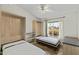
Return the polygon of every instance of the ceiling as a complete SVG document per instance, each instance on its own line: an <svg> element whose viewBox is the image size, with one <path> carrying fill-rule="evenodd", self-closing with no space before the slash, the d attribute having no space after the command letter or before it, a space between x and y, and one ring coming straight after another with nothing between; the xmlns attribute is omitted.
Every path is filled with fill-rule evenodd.
<svg viewBox="0 0 79 59"><path fill-rule="evenodd" d="M77 4L46 4L47 10L48 11L42 12L40 8L42 6L39 4L23 4L19 5L19 6L26 10L34 16L41 19L42 18L48 19L57 17L61 17L65 15L67 13L77 11L79 10L79 5Z"/></svg>

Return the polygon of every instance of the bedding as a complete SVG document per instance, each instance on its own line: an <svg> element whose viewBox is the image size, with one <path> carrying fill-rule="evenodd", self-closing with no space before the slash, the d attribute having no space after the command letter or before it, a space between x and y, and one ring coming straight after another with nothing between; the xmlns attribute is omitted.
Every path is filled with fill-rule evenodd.
<svg viewBox="0 0 79 59"><path fill-rule="evenodd" d="M4 45L3 48L3 55L46 55L46 53L41 49L27 42L23 41L19 41L19 42L12 43Z"/></svg>
<svg viewBox="0 0 79 59"><path fill-rule="evenodd" d="M48 44L52 44L56 46L56 48L59 44L60 40L56 38L51 37L47 37L39 36L41 37L36 37L36 39L44 42L47 42Z"/></svg>

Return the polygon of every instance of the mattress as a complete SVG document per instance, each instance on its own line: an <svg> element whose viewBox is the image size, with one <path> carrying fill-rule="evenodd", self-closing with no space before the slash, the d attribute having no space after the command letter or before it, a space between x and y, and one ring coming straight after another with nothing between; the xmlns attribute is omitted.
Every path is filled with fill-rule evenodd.
<svg viewBox="0 0 79 59"><path fill-rule="evenodd" d="M49 43L56 45L59 41L59 39L51 37L45 37L39 36L41 37L36 37L36 39Z"/></svg>
<svg viewBox="0 0 79 59"><path fill-rule="evenodd" d="M3 46L3 55L46 55L46 53L41 49L27 42L23 41L19 42L17 42L6 45Z"/></svg>

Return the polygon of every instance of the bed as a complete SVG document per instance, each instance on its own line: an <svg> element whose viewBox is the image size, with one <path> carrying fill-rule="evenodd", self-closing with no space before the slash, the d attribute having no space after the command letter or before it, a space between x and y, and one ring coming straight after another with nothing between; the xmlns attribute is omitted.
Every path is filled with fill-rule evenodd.
<svg viewBox="0 0 79 59"><path fill-rule="evenodd" d="M3 51L3 55L46 55L46 53L41 49L23 40L17 42L6 44L7 45L3 45L2 49Z"/></svg>
<svg viewBox="0 0 79 59"><path fill-rule="evenodd" d="M39 36L40 37L36 37L36 41L39 42L49 45L53 46L54 47L58 47L59 46L61 42L60 43L60 39L55 38L51 37Z"/></svg>

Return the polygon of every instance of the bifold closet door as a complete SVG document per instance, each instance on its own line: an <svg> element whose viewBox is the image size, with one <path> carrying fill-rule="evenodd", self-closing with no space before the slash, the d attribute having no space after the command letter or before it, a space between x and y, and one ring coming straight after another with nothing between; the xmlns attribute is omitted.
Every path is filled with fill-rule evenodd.
<svg viewBox="0 0 79 59"><path fill-rule="evenodd" d="M2 37L2 41L1 39L2 44L15 41L18 40L23 39L22 34L22 25L21 18L20 18L16 16L11 15L6 13L3 13L1 14L2 18L1 22L1 26L2 30L1 28L2 35L1 33Z"/></svg>
<svg viewBox="0 0 79 59"><path fill-rule="evenodd" d="M39 21L33 20L32 25L33 32L35 32L36 36L44 34L43 33L43 23Z"/></svg>
<svg viewBox="0 0 79 59"><path fill-rule="evenodd" d="M42 22L39 22L38 20L36 27L36 31L38 35L42 35L43 30L43 26L42 28L43 25Z"/></svg>

